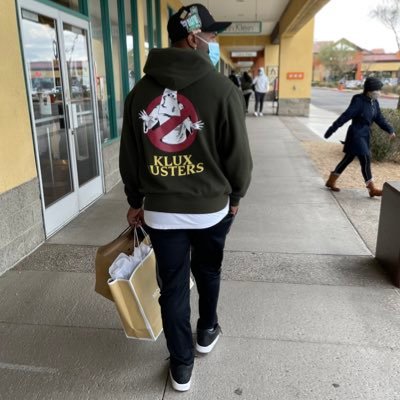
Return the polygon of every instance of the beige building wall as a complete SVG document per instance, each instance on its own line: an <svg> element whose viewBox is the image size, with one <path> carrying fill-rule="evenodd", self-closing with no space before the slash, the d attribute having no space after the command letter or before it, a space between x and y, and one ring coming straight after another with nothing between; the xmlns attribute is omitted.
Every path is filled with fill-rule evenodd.
<svg viewBox="0 0 400 400"><path fill-rule="evenodd" d="M280 50L280 98L309 98L311 94L312 66L313 33L314 27L314 20L310 20L295 36L281 39ZM305 75L303 79L289 79L287 74L291 72L301 72Z"/></svg>
<svg viewBox="0 0 400 400"><path fill-rule="evenodd" d="M279 76L279 115L308 115L311 94L313 41L314 20L312 19L292 37L281 37L279 63L280 67ZM303 73L303 79L290 79L290 73Z"/></svg>
<svg viewBox="0 0 400 400"><path fill-rule="evenodd" d="M0 63L0 143L0 193L7 191L20 185L37 176L28 104L26 93L22 60L20 47L15 4L14 0L3 0L0 13L0 23L1 31L8 33L0 35L0 52L3 62Z"/></svg>

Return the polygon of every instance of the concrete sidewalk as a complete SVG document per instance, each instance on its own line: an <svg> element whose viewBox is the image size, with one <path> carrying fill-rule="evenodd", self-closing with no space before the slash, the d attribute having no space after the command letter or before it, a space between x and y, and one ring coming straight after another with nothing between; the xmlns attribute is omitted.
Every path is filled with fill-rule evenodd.
<svg viewBox="0 0 400 400"><path fill-rule="evenodd" d="M211 354L196 359L192 389L183 395L173 392L168 381L168 363L164 337L153 343L126 340L113 304L94 293L94 258L96 247L113 239L125 228L126 201L120 184L15 268L0 277L0 399L111 399L181 399L312 400L339 399L400 400L400 292L391 285L372 256L377 225L364 225L366 217L359 209L379 210L380 200L366 198L364 191L343 191L335 196L324 188L322 180L299 142L303 139L319 140L302 119L267 115L263 118L247 117L248 126L254 161L254 171L252 184L227 241L219 310L223 336ZM192 290L192 326L197 319L196 290Z"/></svg>

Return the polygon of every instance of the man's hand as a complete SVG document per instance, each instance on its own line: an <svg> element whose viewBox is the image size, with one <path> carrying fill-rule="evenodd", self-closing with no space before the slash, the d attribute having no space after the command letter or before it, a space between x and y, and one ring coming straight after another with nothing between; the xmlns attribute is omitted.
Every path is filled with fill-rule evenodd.
<svg viewBox="0 0 400 400"><path fill-rule="evenodd" d="M394 132L390 134L389 137L390 140L394 140L396 137L396 133Z"/></svg>
<svg viewBox="0 0 400 400"><path fill-rule="evenodd" d="M237 212L238 214L239 206L230 206L230 212L229 210L230 214L231 214L235 216L236 216Z"/></svg>
<svg viewBox="0 0 400 400"><path fill-rule="evenodd" d="M141 226L144 222L144 213L142 208L137 209L130 207L127 214L127 220L130 226Z"/></svg>

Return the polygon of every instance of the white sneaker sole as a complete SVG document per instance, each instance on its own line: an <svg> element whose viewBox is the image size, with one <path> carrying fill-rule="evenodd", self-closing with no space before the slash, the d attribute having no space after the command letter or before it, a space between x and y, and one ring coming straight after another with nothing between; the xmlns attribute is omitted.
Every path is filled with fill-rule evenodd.
<svg viewBox="0 0 400 400"><path fill-rule="evenodd" d="M216 344L220 336L219 334L214 341L208 346L205 347L201 346L196 342L196 346L195 347L198 352L204 354L206 354L212 351L212 350Z"/></svg>
<svg viewBox="0 0 400 400"><path fill-rule="evenodd" d="M170 377L172 386L174 390L182 392L187 391L190 389L191 383L191 378L188 383L182 384L177 383L173 378L170 370Z"/></svg>

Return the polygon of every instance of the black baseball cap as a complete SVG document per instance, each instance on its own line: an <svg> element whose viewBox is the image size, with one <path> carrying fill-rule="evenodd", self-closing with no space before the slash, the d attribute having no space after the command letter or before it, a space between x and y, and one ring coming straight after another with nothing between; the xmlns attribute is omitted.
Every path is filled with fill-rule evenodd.
<svg viewBox="0 0 400 400"><path fill-rule="evenodd" d="M174 14L170 17L167 26L169 37L172 43L176 42L187 37L192 31L213 32L219 33L223 31L232 24L229 22L216 22L205 6L197 3L186 6L182 7Z"/></svg>

